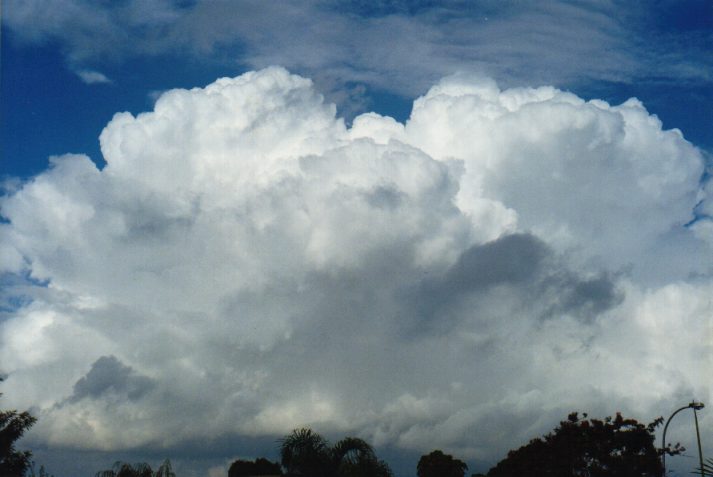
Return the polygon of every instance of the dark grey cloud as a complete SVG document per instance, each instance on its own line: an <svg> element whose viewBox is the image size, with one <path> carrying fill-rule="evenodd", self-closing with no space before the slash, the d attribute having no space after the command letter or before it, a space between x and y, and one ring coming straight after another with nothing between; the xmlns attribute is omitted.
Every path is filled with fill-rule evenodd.
<svg viewBox="0 0 713 477"><path fill-rule="evenodd" d="M568 267L545 242L530 233L518 233L503 236L491 242L473 246L463 252L455 263L440 277L426 279L404 291L405 301L411 304L412 311L409 315L410 326L419 333L430 332L434 329L448 330L458 325L465 315L488 317L486 294L495 288L505 289L505 296L520 306L530 308L532 317L538 317L542 320L563 315L571 315L585 322L620 303L624 296L616 288L615 277L603 273L590 277L582 275ZM464 312L461 307L465 304L471 307L470 312Z"/></svg>
<svg viewBox="0 0 713 477"><path fill-rule="evenodd" d="M450 269L441 286L445 289L456 292L462 292L475 291L502 284L508 284L515 285L531 281L542 267L544 261L552 254L546 244L533 235L523 233L504 236L494 241L482 245L474 246L464 252L460 257L457 263Z"/></svg>
<svg viewBox="0 0 713 477"><path fill-rule="evenodd" d="M611 275L602 273L592 278L579 278L573 274L564 278L559 291L560 305L552 313L571 313L588 321L620 303L624 299L623 292L617 289L615 279Z"/></svg>
<svg viewBox="0 0 713 477"><path fill-rule="evenodd" d="M130 401L135 401L141 398L155 386L155 382L148 377L138 374L129 366L124 365L121 361L114 356L102 356L93 363L89 372L74 384L71 401L77 401L85 398L96 399L111 395L119 397L124 397Z"/></svg>
<svg viewBox="0 0 713 477"><path fill-rule="evenodd" d="M380 208L393 209L399 206L403 199L403 195L396 187L386 185L388 186L377 186L372 190L365 194L367 202L373 207Z"/></svg>

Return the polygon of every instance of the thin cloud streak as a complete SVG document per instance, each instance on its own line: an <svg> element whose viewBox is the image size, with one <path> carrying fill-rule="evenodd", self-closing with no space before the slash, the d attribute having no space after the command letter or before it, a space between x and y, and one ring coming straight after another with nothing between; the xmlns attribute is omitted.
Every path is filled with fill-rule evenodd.
<svg viewBox="0 0 713 477"><path fill-rule="evenodd" d="M87 84L103 84L112 83L112 81L102 73L100 72L89 70L81 70L76 72L80 79Z"/></svg>

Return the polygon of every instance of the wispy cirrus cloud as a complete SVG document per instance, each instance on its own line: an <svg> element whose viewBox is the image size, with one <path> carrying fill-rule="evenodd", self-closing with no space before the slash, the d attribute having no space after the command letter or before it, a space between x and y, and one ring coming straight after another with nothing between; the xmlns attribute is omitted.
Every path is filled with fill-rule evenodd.
<svg viewBox="0 0 713 477"><path fill-rule="evenodd" d="M709 83L712 58L708 51L691 49L682 37L693 34L699 39L693 45L705 44L711 33L705 29L672 33L656 29L656 16L671 7L664 4L649 8L624 2L471 3L449 2L404 6L397 3L366 8L347 2L328 4L321 2L283 2L279 8L263 8L262 2L246 1L200 2L185 4L167 1L93 5L78 1L42 3L26 2L9 4L3 21L18 36L34 43L52 38L65 44L71 61L89 64L96 61L117 60L138 55L183 54L238 62L257 69L276 64L312 76L328 90L343 91L345 82L363 83L372 87L415 97L443 75L463 71L473 71L497 78L507 85L538 84L570 85L588 81L630 82L651 79Z"/></svg>

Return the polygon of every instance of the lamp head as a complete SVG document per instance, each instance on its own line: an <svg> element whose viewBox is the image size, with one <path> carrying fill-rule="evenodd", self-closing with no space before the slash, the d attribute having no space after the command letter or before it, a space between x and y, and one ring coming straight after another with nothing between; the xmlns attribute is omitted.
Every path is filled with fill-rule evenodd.
<svg viewBox="0 0 713 477"><path fill-rule="evenodd" d="M692 401L689 405L689 407L693 408L695 410L700 410L704 408L704 404L701 402Z"/></svg>

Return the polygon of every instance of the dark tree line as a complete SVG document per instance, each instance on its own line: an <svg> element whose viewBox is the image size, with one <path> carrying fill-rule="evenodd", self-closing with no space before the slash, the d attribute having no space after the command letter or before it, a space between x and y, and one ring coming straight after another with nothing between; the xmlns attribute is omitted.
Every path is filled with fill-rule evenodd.
<svg viewBox="0 0 713 477"><path fill-rule="evenodd" d="M663 469L660 458L663 451L673 455L685 450L679 446L659 450L655 446L655 430L663 421L662 417L646 425L619 415L602 419L587 419L587 414L572 413L546 436L534 439L521 448L509 452L507 456L487 472L488 477L663 477ZM228 477L244 477L262 475L277 475L311 477L387 477L392 475L386 463L377 459L371 447L362 439L346 438L332 446L323 438L309 429L299 429L281 440L280 451L282 468L275 462L262 473L247 467L245 473L230 473ZM437 449L421 457L417 465L417 477L465 477L468 467L466 463ZM703 469L707 472L713 470L713 460Z"/></svg>
<svg viewBox="0 0 713 477"><path fill-rule="evenodd" d="M661 455L665 452L671 456L686 451L678 445L661 449L655 448L655 430L664 420L659 418L645 425L633 419L624 418L620 414L602 419L587 419L587 414L572 413L551 432L511 452L487 472L488 477L663 477ZM323 437L309 428L296 429L279 441L280 463L261 458L254 461L236 460L230 467L228 477L282 476L289 477L393 477L393 473L386 462L378 458L372 446L360 438L347 437L332 445ZM29 412L0 411L0 477L22 477L35 475L30 451L16 450L15 443L37 421ZM466 463L437 449L420 458L416 468L418 477L464 477L468 468ZM146 463L130 464L117 461L112 468L97 473L95 477L177 477L167 459L155 472ZM696 473L713 476L713 460L708 459ZM49 475L41 468L40 477Z"/></svg>
<svg viewBox="0 0 713 477"><path fill-rule="evenodd" d="M150 465L145 463L140 463L132 464L119 461L115 462L111 469L104 470L96 473L94 477L176 477L176 475L173 471L170 460L166 459L159 467L156 471L153 471Z"/></svg>

